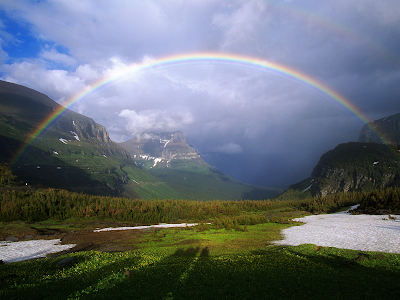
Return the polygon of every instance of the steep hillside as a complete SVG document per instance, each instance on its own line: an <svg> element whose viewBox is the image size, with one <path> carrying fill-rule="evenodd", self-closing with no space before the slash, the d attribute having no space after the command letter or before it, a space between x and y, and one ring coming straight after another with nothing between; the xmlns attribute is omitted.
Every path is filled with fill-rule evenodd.
<svg viewBox="0 0 400 300"><path fill-rule="evenodd" d="M359 142L370 143L368 142L379 143L383 143L383 139L379 136L372 130L370 126L374 127L376 129L383 134L384 139L390 144L395 146L400 145L400 113L393 115L377 120L368 125L371 126L365 125L361 130L359 138Z"/></svg>
<svg viewBox="0 0 400 300"><path fill-rule="evenodd" d="M182 196L167 185L136 166L133 162L128 152L111 140L105 128L91 119L72 111L68 110L48 128L30 145L23 152L19 151L24 148L25 143L42 122L60 106L45 95L31 89L11 83L0 81L0 163L12 163L11 168L20 179L30 185L35 185L64 188L69 190L104 195L122 195L130 197L153 198L178 198Z"/></svg>
<svg viewBox="0 0 400 300"><path fill-rule="evenodd" d="M339 145L333 150L329 151L323 155L310 176L315 180L311 187L311 191L314 196L324 196L330 194L341 192L356 191L366 191L400 185L400 163L399 156L395 154L394 150L387 145L371 143L348 143Z"/></svg>
<svg viewBox="0 0 400 300"><path fill-rule="evenodd" d="M299 183L293 185L281 196L282 200L290 196L299 198L303 198L307 196L324 196L341 192L358 191L367 191L389 187L400 186L400 150L391 147L387 145L374 143L364 143L350 142L352 143L341 144L321 156L320 160L312 172L311 177Z"/></svg>
<svg viewBox="0 0 400 300"><path fill-rule="evenodd" d="M273 198L281 192L281 189L254 186L248 185L240 182L226 175L207 164L196 150L188 144L183 133L179 131L175 132L151 133L145 133L141 139L135 138L120 144L124 148L129 152L138 165L147 171L178 191L185 194L187 199L262 199Z"/></svg>
<svg viewBox="0 0 400 300"><path fill-rule="evenodd" d="M400 186L400 114L396 114L391 116L377 120L363 127L360 133L359 142L355 142L339 145L334 149L321 156L320 160L314 169L310 177L303 181L293 185L279 197L280 199L293 198L303 198L309 196L324 196L340 192L357 191L368 191L375 189ZM382 133L383 137L376 134L375 130ZM388 143L384 145L384 140Z"/></svg>

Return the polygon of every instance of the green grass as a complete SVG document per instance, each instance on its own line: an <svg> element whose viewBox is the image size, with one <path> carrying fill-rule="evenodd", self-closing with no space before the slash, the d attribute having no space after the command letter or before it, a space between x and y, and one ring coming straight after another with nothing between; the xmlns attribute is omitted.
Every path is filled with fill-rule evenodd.
<svg viewBox="0 0 400 300"><path fill-rule="evenodd" d="M67 256L7 264L0 266L0 298L5 299L384 299L397 299L399 295L400 255L353 251L334 248L323 248L312 245L305 245L294 247L282 247L274 246L238 253L214 255L205 248L192 246L168 247L148 247L139 251L116 253L83 252L66 255L76 257L74 265L63 268L57 267L56 262Z"/></svg>

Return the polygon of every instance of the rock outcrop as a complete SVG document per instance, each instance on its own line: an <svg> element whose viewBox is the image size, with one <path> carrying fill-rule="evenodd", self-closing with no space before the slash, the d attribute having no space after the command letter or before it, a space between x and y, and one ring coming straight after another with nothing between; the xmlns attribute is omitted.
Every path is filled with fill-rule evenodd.
<svg viewBox="0 0 400 300"><path fill-rule="evenodd" d="M174 132L154 133L145 133L139 138L135 138L119 144L129 152L132 158L137 161L149 161L152 163L149 168L160 167L171 167L171 161L192 162L196 162L200 164L206 164L203 160L198 152L191 146L187 142L183 133L179 131Z"/></svg>
<svg viewBox="0 0 400 300"><path fill-rule="evenodd" d="M324 196L341 192L358 191L366 191L374 189L384 188L400 184L400 166L398 160L398 156L392 148L387 145L368 143L348 143L339 145L333 150L329 151L322 156L319 162L313 171L311 176L314 180L311 190L313 196Z"/></svg>

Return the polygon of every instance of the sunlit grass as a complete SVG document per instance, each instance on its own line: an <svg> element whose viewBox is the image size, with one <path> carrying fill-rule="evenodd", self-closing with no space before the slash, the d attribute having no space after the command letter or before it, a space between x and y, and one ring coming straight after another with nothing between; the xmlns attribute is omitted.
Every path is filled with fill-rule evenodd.
<svg viewBox="0 0 400 300"><path fill-rule="evenodd" d="M382 299L382 297L396 299L399 291L400 255L365 252L307 245L293 247L269 247L252 252L220 255L210 255L200 247L180 247L174 251L172 247L154 247L133 252L113 253L83 252L68 255L76 258L75 264L61 269L55 263L64 257L28 261L2 265L0 269L0 298L5 299L271 299ZM357 260L361 256L365 257L361 260Z"/></svg>

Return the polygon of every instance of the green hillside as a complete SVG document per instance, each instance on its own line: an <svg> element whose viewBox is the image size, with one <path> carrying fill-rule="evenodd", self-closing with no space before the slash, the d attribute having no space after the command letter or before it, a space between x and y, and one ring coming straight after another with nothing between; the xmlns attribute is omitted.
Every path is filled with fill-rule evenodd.
<svg viewBox="0 0 400 300"><path fill-rule="evenodd" d="M0 163L8 163L14 172L25 184L37 186L63 188L73 191L102 195L121 195L134 198L182 198L182 194L176 192L167 185L136 166L128 153L117 144L111 141L104 127L95 123L92 119L68 110L48 128L15 160L16 155L23 147L29 136L59 105L45 95L25 87L5 82L0 82L0 145Z"/></svg>

